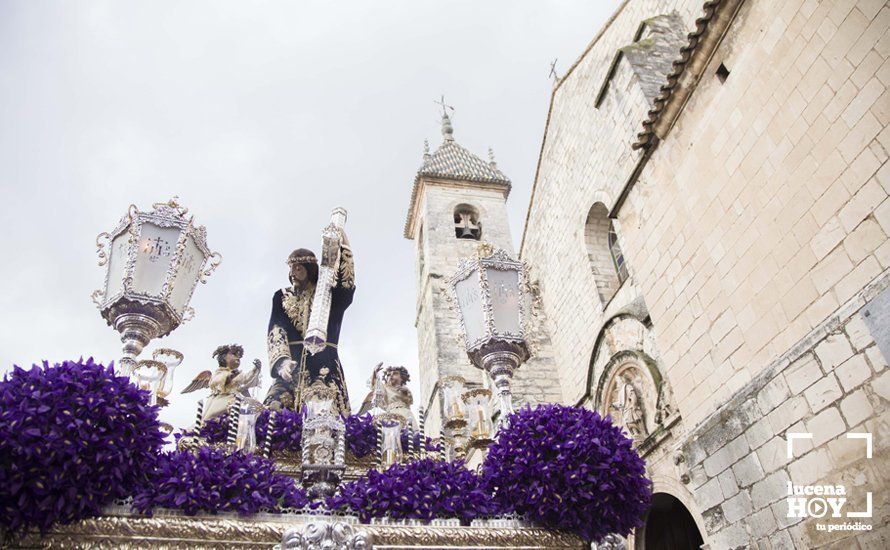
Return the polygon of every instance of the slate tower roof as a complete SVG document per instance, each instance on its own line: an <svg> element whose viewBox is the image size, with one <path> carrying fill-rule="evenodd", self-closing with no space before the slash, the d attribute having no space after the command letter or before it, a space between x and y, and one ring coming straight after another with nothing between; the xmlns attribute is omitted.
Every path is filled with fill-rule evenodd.
<svg viewBox="0 0 890 550"><path fill-rule="evenodd" d="M453 133L453 127L447 113L442 114L442 128L443 142L431 155L426 145L424 155L423 162L415 177L411 197L411 210L417 198L420 186L420 180L425 177L483 184L489 184L506 186L508 194L511 184L509 178L499 170L490 151L490 160L486 162L456 142ZM406 238L412 238L410 233L411 215L410 210L405 226L404 234Z"/></svg>

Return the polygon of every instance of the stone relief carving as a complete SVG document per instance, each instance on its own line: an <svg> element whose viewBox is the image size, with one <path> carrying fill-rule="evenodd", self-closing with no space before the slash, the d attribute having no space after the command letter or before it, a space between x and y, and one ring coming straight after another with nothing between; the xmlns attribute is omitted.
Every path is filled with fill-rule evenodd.
<svg viewBox="0 0 890 550"><path fill-rule="evenodd" d="M611 413L615 423L622 426L631 438L637 441L641 441L647 437L651 431L648 424L654 416L654 409L656 390L651 378L637 365L633 363L626 363L619 367L606 389L606 394L603 403L604 413Z"/></svg>

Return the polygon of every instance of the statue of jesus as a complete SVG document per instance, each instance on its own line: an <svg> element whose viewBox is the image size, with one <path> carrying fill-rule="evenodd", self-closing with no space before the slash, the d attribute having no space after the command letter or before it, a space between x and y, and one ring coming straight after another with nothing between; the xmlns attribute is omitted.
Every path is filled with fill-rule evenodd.
<svg viewBox="0 0 890 550"><path fill-rule="evenodd" d="M327 339L322 350L312 355L303 344L308 326L319 272L318 260L312 251L301 248L293 251L287 259L291 286L277 291L274 296L268 330L268 345L271 375L274 381L263 403L270 408L300 410L308 398L317 393L320 397L335 396L331 411L336 414L349 415L351 411L344 376L337 349L342 321L346 308L351 304L355 290L355 279L353 257L345 232L341 232L340 245L340 261L335 284L331 289L331 304L327 327Z"/></svg>

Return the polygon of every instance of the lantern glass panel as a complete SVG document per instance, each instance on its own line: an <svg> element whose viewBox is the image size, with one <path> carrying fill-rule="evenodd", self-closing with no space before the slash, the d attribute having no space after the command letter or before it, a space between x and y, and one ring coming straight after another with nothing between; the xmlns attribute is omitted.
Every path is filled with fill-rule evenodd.
<svg viewBox="0 0 890 550"><path fill-rule="evenodd" d="M172 291L170 297L170 303L176 312L181 315L187 306L192 291L198 280L200 271L203 265L204 259L204 255L195 243L192 237L186 238L186 244L178 263L177 272L173 282Z"/></svg>
<svg viewBox="0 0 890 550"><path fill-rule="evenodd" d="M154 296L160 295L168 269L170 266L181 229L174 227L161 227L147 222L142 224L140 237L138 243L136 265L134 275L134 291L143 294Z"/></svg>
<svg viewBox="0 0 890 550"><path fill-rule="evenodd" d="M463 389L463 384L458 380L450 380L443 388L444 409L445 413L446 421L457 420L465 420L465 404L462 399Z"/></svg>
<svg viewBox="0 0 890 550"><path fill-rule="evenodd" d="M486 271L490 292L494 327L494 332L502 334L508 334L518 335L520 331L520 301L522 297L520 292L518 270L500 270L488 267Z"/></svg>
<svg viewBox="0 0 890 550"><path fill-rule="evenodd" d="M482 338L485 334L485 326L483 308L480 286L478 278L478 272L474 271L465 279L460 281L455 284L455 290L459 307L466 333L466 337L468 345Z"/></svg>
<svg viewBox="0 0 890 550"><path fill-rule="evenodd" d="M401 462L403 453L401 446L401 425L398 423L392 423L390 424L383 424L381 427L383 435L383 444L382 455L384 468L396 463Z"/></svg>
<svg viewBox="0 0 890 550"><path fill-rule="evenodd" d="M487 439L491 437L492 428L491 424L490 415L489 400L490 396L480 392L467 400L467 404L469 420L470 437L474 439Z"/></svg>
<svg viewBox="0 0 890 550"><path fill-rule="evenodd" d="M238 425L236 435L236 448L245 452L254 452L256 448L256 426L257 414L253 413L248 410L242 410L238 418Z"/></svg>
<svg viewBox="0 0 890 550"><path fill-rule="evenodd" d="M129 239L129 232L125 231L113 239L110 249L110 255L108 267L108 278L105 296L106 299L121 293L123 291L124 277L124 272L127 264L129 253L128 245Z"/></svg>

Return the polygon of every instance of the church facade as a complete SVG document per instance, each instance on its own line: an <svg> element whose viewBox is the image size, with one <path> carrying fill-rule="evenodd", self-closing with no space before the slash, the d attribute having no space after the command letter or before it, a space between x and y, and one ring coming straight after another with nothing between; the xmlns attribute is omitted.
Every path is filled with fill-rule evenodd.
<svg viewBox="0 0 890 550"><path fill-rule="evenodd" d="M887 488L890 390L890 198L890 6L880 1L626 0L554 87L519 255L530 266L539 314L535 358L516 375L517 402L556 401L593 408L622 424L647 462L655 494L649 517L628 543L646 549L659 540L717 548L804 548L840 544L854 548L885 548L890 544ZM447 300L447 279L480 238L514 253L504 207L511 183L496 167L458 146L448 131L440 148L427 156L415 180L405 235L416 242L418 254L418 318L422 399L435 431L437 382L444 375L461 374L486 384L461 351L457 320ZM837 510L809 502L813 488L843 488L845 501Z"/></svg>

